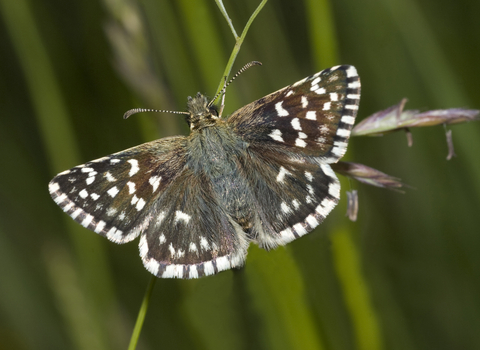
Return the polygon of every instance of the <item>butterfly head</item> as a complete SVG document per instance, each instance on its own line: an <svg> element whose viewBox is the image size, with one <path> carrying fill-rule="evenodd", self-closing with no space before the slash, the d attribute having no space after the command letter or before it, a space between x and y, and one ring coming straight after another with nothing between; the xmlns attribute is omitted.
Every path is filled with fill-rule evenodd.
<svg viewBox="0 0 480 350"><path fill-rule="evenodd" d="M214 105L209 105L209 101L205 96L198 92L197 95L193 97L188 97L187 107L188 111L187 121L189 124L191 130L197 130L206 127L215 125L219 117L217 109Z"/></svg>

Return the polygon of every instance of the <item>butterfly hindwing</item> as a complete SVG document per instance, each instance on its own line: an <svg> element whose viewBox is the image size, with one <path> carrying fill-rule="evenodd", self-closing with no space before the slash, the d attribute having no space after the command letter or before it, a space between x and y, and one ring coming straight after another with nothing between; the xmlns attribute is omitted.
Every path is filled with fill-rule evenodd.
<svg viewBox="0 0 480 350"><path fill-rule="evenodd" d="M140 254L146 268L158 277L196 278L243 265L247 252L248 242L240 226L227 214L218 201L218 196L214 193L210 179L201 174L195 174L187 167L182 173L157 201L150 210L149 226L142 233L140 241Z"/></svg>
<svg viewBox="0 0 480 350"><path fill-rule="evenodd" d="M249 162L243 165L250 168L246 173L252 188L253 199L251 204L256 213L256 217L253 235L260 246L267 249L286 244L310 232L319 225L336 205L339 199L340 184L335 174L329 165L311 162L306 158L292 157L287 153L277 149L273 150L252 147L249 151Z"/></svg>

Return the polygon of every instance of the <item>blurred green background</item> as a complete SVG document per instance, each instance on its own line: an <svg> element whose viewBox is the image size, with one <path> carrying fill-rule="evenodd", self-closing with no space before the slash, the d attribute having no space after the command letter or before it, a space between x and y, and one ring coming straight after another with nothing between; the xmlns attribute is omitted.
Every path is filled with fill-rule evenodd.
<svg viewBox="0 0 480 350"><path fill-rule="evenodd" d="M185 110L186 97L200 91L213 96L235 41L214 0L90 0L0 0L0 349L126 349L150 275L143 267L135 243L118 246L72 222L50 199L46 184L56 173L85 162L163 136L189 133L182 117L168 114L140 114L123 121L122 114L129 108L140 107ZM447 149L443 127L413 130L414 146L408 149L402 132L379 138L352 138L346 159L363 163L395 176L413 187L402 194L343 181L342 202L316 231L284 247L268 253L251 246L245 268L194 281L158 280L137 349L480 349L480 122L452 126L457 157L446 162ZM233 70L254 59L263 62L263 66L251 68L230 86L226 100L227 114L243 105L320 70L336 64L354 64L363 80L359 119L409 98L406 109L480 108L480 20L479 0L306 0L302 1L270 0L253 23ZM224 1L239 34L260 0ZM359 220L354 224L345 219L346 203L344 190L359 189L360 201Z"/></svg>

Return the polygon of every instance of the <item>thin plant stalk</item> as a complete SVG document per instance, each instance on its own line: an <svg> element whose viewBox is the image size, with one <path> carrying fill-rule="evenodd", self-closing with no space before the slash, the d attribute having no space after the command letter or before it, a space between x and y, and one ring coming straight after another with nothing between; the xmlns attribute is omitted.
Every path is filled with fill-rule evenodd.
<svg viewBox="0 0 480 350"><path fill-rule="evenodd" d="M128 350L135 350L137 345L138 341L148 308L149 304L150 298L152 294L155 283L157 279L153 274L147 287L147 289L140 308L135 325L130 341L129 345Z"/></svg>
<svg viewBox="0 0 480 350"><path fill-rule="evenodd" d="M216 94L220 92L223 87L224 83L224 78L229 76L231 72L232 67L234 63L244 39L251 25L258 14L262 9L268 0L263 0L258 6L249 19L246 24L244 28L240 37L236 36L236 32L226 10L223 5L222 1L217 1L217 5L219 6L220 10L226 19L228 24L232 29L232 33L234 34L236 42L226 66L223 76L221 80L217 89Z"/></svg>

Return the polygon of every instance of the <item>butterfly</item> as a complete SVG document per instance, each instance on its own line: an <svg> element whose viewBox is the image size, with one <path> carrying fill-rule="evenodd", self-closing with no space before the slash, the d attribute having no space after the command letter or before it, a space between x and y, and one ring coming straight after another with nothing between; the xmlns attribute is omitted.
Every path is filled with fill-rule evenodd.
<svg viewBox="0 0 480 350"><path fill-rule="evenodd" d="M354 66L343 65L326 69L242 107L227 118L222 118L217 108L201 93L188 99L186 117L191 131L189 136L167 137L140 145L78 166L58 174L49 184L49 191L56 204L81 225L117 243L126 243L140 236L139 245L140 255L146 269L157 277L190 279L211 275L228 269L241 267L245 262L248 246L252 242L267 250L286 244L308 233L321 223L339 201L340 184L329 164L335 163L345 154L350 133L358 110L360 95L360 80Z"/></svg>

